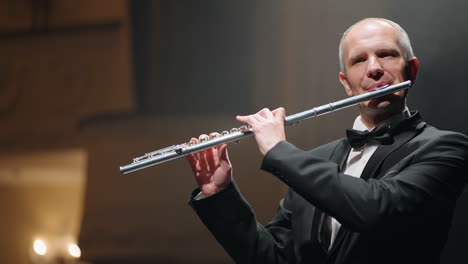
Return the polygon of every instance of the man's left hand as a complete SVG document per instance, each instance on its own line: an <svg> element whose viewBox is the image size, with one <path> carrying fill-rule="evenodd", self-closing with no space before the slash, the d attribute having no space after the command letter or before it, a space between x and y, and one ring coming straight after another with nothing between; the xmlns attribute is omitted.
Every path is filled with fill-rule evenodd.
<svg viewBox="0 0 468 264"><path fill-rule="evenodd" d="M241 122L248 124L253 130L254 135L259 148L260 152L264 155L279 142L285 140L284 121L285 123L285 108L280 107L272 111L267 108L265 108L255 114L246 116L237 116L236 119Z"/></svg>

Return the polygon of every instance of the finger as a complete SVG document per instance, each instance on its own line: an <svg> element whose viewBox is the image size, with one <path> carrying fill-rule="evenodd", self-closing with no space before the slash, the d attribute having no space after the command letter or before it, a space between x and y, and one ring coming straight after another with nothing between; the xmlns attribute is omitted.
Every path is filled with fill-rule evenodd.
<svg viewBox="0 0 468 264"><path fill-rule="evenodd" d="M220 144L218 151L219 151L220 163L230 163L227 150L227 144L222 144L221 146Z"/></svg>
<svg viewBox="0 0 468 264"><path fill-rule="evenodd" d="M266 120L267 118L260 114L254 114L256 115L252 115L251 117L254 121L255 119L255 122L260 123Z"/></svg>
<svg viewBox="0 0 468 264"><path fill-rule="evenodd" d="M199 152L198 153L199 161L199 165L201 170L206 170L208 169L207 156L207 150L203 150ZM208 135L204 134L203 134L199 136L199 142L203 142L209 139Z"/></svg>
<svg viewBox="0 0 468 264"><path fill-rule="evenodd" d="M213 170L217 168L219 164L218 149L216 148L208 148L206 152L206 159L209 170Z"/></svg>
<svg viewBox="0 0 468 264"><path fill-rule="evenodd" d="M187 159L192 170L194 174L197 174L198 170L199 172L197 164L198 160L197 159L193 154L190 154L186 156L186 160Z"/></svg>
<svg viewBox="0 0 468 264"><path fill-rule="evenodd" d="M274 116L276 119L280 119L284 120L286 115L286 112L284 108L282 107L280 107L276 109L272 112Z"/></svg>
<svg viewBox="0 0 468 264"><path fill-rule="evenodd" d="M218 145L211 150L213 162L212 164L210 163L209 165L214 167L215 168L219 166L219 145ZM213 132L211 133L210 134L210 138L213 139L218 137L221 136L218 132Z"/></svg>
<svg viewBox="0 0 468 264"><path fill-rule="evenodd" d="M259 116L263 117L267 119L269 119L273 118L273 115L271 111L269 110L271 109L265 108L264 108L256 114L261 115Z"/></svg>
<svg viewBox="0 0 468 264"><path fill-rule="evenodd" d="M208 168L207 160L206 155L206 150L201 150L203 151L198 152L198 165L200 169L200 171L206 171Z"/></svg>
<svg viewBox="0 0 468 264"><path fill-rule="evenodd" d="M236 120L237 120L244 123L248 123L247 120L248 122L248 117L250 116L243 116L238 115L236 116Z"/></svg>
<svg viewBox="0 0 468 264"><path fill-rule="evenodd" d="M249 115L247 116L237 116L236 119L241 122L244 123L248 124L252 126L255 124L253 123L257 121L256 120L253 116L254 115Z"/></svg>
<svg viewBox="0 0 468 264"><path fill-rule="evenodd" d="M214 147L206 150L206 160L210 170L213 170L218 167L219 163L218 150L216 147ZM216 132L212 132L209 137L211 139L216 137L220 134Z"/></svg>
<svg viewBox="0 0 468 264"><path fill-rule="evenodd" d="M198 159L196 158L198 157L193 154L190 154L186 156L186 160L187 159L192 170L195 175L199 170L199 168L197 166ZM192 137L189 142L192 142L196 144L198 143L198 139Z"/></svg>
<svg viewBox="0 0 468 264"><path fill-rule="evenodd" d="M277 116L278 114L284 116L285 116L286 111L283 107L279 107L275 109L272 112L274 116Z"/></svg>
<svg viewBox="0 0 468 264"><path fill-rule="evenodd" d="M218 153L221 154L221 150L220 152L221 147L223 147L223 145L227 145L228 144L225 143L221 144L215 147L218 149ZM220 157L222 156L220 155L219 155Z"/></svg>
<svg viewBox="0 0 468 264"><path fill-rule="evenodd" d="M238 121L242 122L250 126L251 127L253 132L257 131L267 120L267 118L263 117L259 114L257 112L257 114L246 116L238 116L236 117Z"/></svg>
<svg viewBox="0 0 468 264"><path fill-rule="evenodd" d="M189 142L194 142L192 143L198 144L198 139L193 137L192 137ZM193 156L197 161L198 159L198 153L194 153Z"/></svg>

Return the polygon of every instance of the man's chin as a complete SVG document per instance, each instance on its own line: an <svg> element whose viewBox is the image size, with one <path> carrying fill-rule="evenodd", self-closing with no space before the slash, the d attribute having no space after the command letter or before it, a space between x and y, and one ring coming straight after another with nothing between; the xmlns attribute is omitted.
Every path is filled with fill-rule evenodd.
<svg viewBox="0 0 468 264"><path fill-rule="evenodd" d="M386 109L393 108L396 106L401 104L401 99L399 96L392 94L381 97L372 99L368 103L367 107L376 111L381 111Z"/></svg>
<svg viewBox="0 0 468 264"><path fill-rule="evenodd" d="M396 114L400 113L402 111L401 107L396 105L394 101L393 104L391 101L385 100L381 100L383 101L376 102L373 104L368 104L364 111L365 115L366 115L370 118L384 119Z"/></svg>
<svg viewBox="0 0 468 264"><path fill-rule="evenodd" d="M391 103L390 101L382 101L377 103L375 108L380 109L385 109L389 107Z"/></svg>

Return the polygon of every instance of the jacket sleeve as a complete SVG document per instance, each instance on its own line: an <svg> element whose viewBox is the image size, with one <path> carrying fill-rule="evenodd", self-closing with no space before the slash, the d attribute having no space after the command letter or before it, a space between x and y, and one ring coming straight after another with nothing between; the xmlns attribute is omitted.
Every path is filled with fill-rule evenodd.
<svg viewBox="0 0 468 264"><path fill-rule="evenodd" d="M236 263L275 263L279 264L284 263L294 263L294 258L291 234L290 217L291 213L284 207L288 199L288 195L281 201L276 217L265 227L258 223L254 214L250 206L239 192L235 184L231 184L228 188L212 196L199 200L192 198L199 192L199 188L193 192L190 198L189 202L202 221Z"/></svg>
<svg viewBox="0 0 468 264"><path fill-rule="evenodd" d="M337 164L301 150L286 141L281 142L268 152L262 163L262 169L270 172L276 176L293 190L315 206L336 218L342 224L355 231L360 232L374 230L375 226L390 221L408 220L413 216L452 208L463 189L467 180L466 174L468 154L468 140L464 135L456 133L446 133L436 137L420 142L421 146L394 166L381 179L370 179L366 181L360 178L351 177L342 173Z"/></svg>

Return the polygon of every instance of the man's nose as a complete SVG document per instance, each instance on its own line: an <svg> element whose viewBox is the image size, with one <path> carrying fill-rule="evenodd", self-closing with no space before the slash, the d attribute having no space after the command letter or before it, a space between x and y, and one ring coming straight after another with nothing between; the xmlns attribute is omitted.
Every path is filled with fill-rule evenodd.
<svg viewBox="0 0 468 264"><path fill-rule="evenodd" d="M378 58L372 57L370 57L368 61L367 74L368 77L373 79L375 80L379 80L382 76L384 73L382 66L379 61Z"/></svg>

